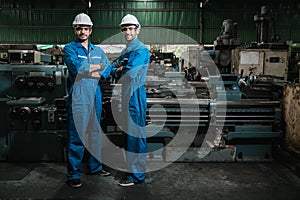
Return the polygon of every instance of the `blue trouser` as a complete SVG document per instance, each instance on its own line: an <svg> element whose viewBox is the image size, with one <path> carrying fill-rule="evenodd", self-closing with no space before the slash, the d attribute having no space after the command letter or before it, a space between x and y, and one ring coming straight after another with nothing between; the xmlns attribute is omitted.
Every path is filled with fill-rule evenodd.
<svg viewBox="0 0 300 200"><path fill-rule="evenodd" d="M68 157L67 156L68 162L68 167L67 165L68 172L67 176L68 180L76 179L80 178L82 173L81 168L83 158L86 147L83 145L82 138L79 137L74 121L74 119L71 106L69 106L68 109L68 115L67 113L69 127L68 125L69 132L68 141L68 147L67 151ZM87 170L91 173L95 173L101 170L102 170L102 163L100 159L97 159L93 156L89 155L87 162ZM101 142L99 135L101 138L101 134L97 134L97 136L93 138L93 135L88 135L90 136L89 140L93 141L97 140L95 143L96 148L92 147L94 152L95 150L101 154L101 145L98 144ZM89 115L82 113L82 120L89 120L88 117ZM94 130L88 130L92 132ZM82 112L84 112L83 109ZM98 154L97 157L98 158Z"/></svg>
<svg viewBox="0 0 300 200"><path fill-rule="evenodd" d="M127 139L127 144L126 148L127 152L126 159L126 163L128 172L127 178L136 183L145 181L145 175L144 173L146 169L146 143L145 124L146 124L145 120L138 116L131 116L131 118L136 125L131 126L133 125L128 124L128 130ZM131 154L134 153L136 154Z"/></svg>

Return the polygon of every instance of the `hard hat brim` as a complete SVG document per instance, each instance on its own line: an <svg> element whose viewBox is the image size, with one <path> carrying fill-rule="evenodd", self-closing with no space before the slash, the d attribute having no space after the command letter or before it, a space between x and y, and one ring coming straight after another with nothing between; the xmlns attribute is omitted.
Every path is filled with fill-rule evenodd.
<svg viewBox="0 0 300 200"><path fill-rule="evenodd" d="M89 26L90 28L94 25L88 24L73 24L73 27L80 26Z"/></svg>
<svg viewBox="0 0 300 200"><path fill-rule="evenodd" d="M126 26L133 25L137 27L137 28L141 26L139 24L127 23L122 23L118 26L123 27L121 26Z"/></svg>

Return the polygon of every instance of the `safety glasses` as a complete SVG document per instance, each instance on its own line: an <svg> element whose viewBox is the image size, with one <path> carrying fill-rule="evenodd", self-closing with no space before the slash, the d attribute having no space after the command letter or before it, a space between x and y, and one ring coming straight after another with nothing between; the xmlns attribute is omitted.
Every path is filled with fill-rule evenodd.
<svg viewBox="0 0 300 200"><path fill-rule="evenodd" d="M128 29L130 31L138 29L135 27L123 27L122 29L121 27L121 32L126 32Z"/></svg>
<svg viewBox="0 0 300 200"><path fill-rule="evenodd" d="M76 27L75 30L78 31L84 31L82 30L87 31L88 31L92 28L86 27Z"/></svg>

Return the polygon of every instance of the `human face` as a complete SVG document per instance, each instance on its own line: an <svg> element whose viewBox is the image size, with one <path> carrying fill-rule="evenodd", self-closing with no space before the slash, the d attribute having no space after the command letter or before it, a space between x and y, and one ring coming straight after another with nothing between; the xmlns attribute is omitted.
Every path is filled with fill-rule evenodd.
<svg viewBox="0 0 300 200"><path fill-rule="evenodd" d="M89 26L83 25L79 25L75 27L74 30L74 31L78 38L82 41L84 41L88 39L92 32L92 28Z"/></svg>
<svg viewBox="0 0 300 200"><path fill-rule="evenodd" d="M134 25L125 25L121 27L121 32L122 32L127 43L129 44L136 38L140 31L140 28L139 28Z"/></svg>

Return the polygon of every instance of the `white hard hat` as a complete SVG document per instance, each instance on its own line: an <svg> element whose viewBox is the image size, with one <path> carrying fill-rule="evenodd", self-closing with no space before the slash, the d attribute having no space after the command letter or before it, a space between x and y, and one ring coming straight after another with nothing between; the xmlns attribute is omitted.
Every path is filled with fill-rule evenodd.
<svg viewBox="0 0 300 200"><path fill-rule="evenodd" d="M128 15L124 16L119 26L128 25L130 24L135 25L138 27L139 27L141 26L136 17L130 14L126 14Z"/></svg>
<svg viewBox="0 0 300 200"><path fill-rule="evenodd" d="M74 19L74 20L72 24L73 26L80 25L84 25L93 26L93 24L90 18L87 14L83 13L81 13L77 15Z"/></svg>

